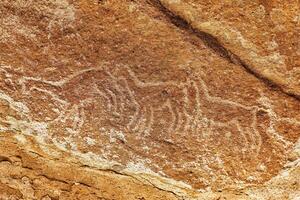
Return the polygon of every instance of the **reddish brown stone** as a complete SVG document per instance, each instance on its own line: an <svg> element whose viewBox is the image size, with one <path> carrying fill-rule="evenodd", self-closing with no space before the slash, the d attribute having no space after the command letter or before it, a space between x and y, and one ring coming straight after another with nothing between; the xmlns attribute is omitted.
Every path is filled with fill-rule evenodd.
<svg viewBox="0 0 300 200"><path fill-rule="evenodd" d="M290 20L298 14L291 6L274 2L263 3L255 2L218 2L204 3L186 0L104 1L85 0L71 1L26 1L20 0L15 2L7 1L0 2L0 140L0 165L1 169L0 188L4 188L4 197L31 199L77 199L178 199L182 198L201 199L241 199L296 198L299 193L299 180L295 179L299 172L299 150L300 116L298 64L297 48L292 44L297 43L298 27ZM280 30L273 24L279 20L286 22ZM278 10L286 14L286 19L276 18ZM293 36L289 41L282 36L290 30ZM284 63L277 59L272 55L280 55ZM274 43L279 45L271 49L267 48ZM286 184L286 190L281 189Z"/></svg>

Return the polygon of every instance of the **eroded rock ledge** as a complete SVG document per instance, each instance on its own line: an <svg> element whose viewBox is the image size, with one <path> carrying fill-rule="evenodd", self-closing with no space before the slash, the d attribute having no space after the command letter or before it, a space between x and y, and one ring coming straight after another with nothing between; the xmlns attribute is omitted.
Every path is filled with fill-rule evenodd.
<svg viewBox="0 0 300 200"><path fill-rule="evenodd" d="M50 0L32 1L0 1L0 169L0 199L205 199L296 199L300 196L299 170L300 103L299 98L299 53L297 48L299 32L298 4L293 5L283 2L248 1L222 2L203 2L188 0L103 1L71 0L54 1ZM287 31L291 37L289 41L283 36Z"/></svg>
<svg viewBox="0 0 300 200"><path fill-rule="evenodd" d="M98 160L87 155L81 154L76 154L60 150L56 146L44 144L40 144L34 137L26 135L9 133L3 133L0 138L1 143L0 152L0 186L1 190L0 199L41 199L45 200L52 199L121 199L166 199L170 200L174 199L246 199L296 199L299 195L298 189L300 184L297 177L300 171L299 160L289 164L279 175L263 185L246 188L221 190L217 192L207 191L196 191L172 180L167 180L152 174L144 173L140 171L124 171L118 166L112 165L108 162ZM299 143L297 151L299 152Z"/></svg>

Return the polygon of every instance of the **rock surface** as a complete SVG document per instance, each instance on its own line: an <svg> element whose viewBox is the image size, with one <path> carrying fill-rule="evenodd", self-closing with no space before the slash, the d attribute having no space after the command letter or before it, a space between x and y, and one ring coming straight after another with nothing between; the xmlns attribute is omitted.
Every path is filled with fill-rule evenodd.
<svg viewBox="0 0 300 200"><path fill-rule="evenodd" d="M110 0L77 0L3 1L0 7L0 199L195 199L288 199L297 200L300 196L300 135L300 75L299 28L300 21L298 1L228 1L166 0L116 1Z"/></svg>
<svg viewBox="0 0 300 200"><path fill-rule="evenodd" d="M218 1L178 0L161 0L161 4L174 13L190 24L195 30L209 34L215 37L225 49L225 56L232 60L232 61L245 67L257 76L263 78L280 87L284 92L300 97L300 39L300 6L299 1L295 0L288 1L268 0L246 1L237 0L231 1Z"/></svg>

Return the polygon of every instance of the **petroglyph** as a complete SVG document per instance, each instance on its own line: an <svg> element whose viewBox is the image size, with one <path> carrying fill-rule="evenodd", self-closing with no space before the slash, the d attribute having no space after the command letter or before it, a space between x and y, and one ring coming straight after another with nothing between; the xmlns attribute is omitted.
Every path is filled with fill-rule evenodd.
<svg viewBox="0 0 300 200"><path fill-rule="evenodd" d="M200 155L206 156L212 163L205 165L203 159L193 161L207 167L211 171L217 173L212 165L222 168L218 173L228 174L227 170L222 167L223 158L209 152L214 145L219 145L223 140L229 143L235 143L236 147L224 146L227 150L218 149L220 155L226 151L233 153L242 159L252 158L260 164L261 151L263 144L262 135L267 135L272 143L281 148L287 148L292 145L276 128L277 122L283 122L300 126L298 120L281 117L275 112L271 100L261 92L256 105L248 106L232 100L219 97L211 94L207 83L200 77L191 77L187 75L183 80L174 81L165 76L165 80L142 80L137 72L126 66L119 66L115 68L104 66L81 70L56 81L40 77L34 77L23 75L19 77L15 88L19 88L19 92L23 98L23 102L18 102L4 92L0 90L0 99L8 103L11 108L24 115L26 123L35 122L29 105L34 106L34 102L38 102L38 98L52 105L53 116L44 121L45 127L53 127L64 130L66 135L62 136L52 130L50 137L64 140L63 145L69 144L72 149L77 149L76 140L87 127L91 126L90 117L101 120L92 125L107 137L109 143L119 142L124 145L130 146L131 141L143 139L147 142L141 142L145 148L144 156L150 156L152 149L158 148L165 143L175 146L186 142L174 139L174 135L179 135L183 138L192 138L204 146L198 150ZM260 112L264 112L269 122L265 129L259 129L260 122L257 117ZM88 135L94 147L99 142L94 135ZM238 176L248 177L245 171L237 172ZM162 158L167 162L170 157L160 152ZM0 118L2 123L8 124L12 121ZM216 179L216 175L210 174L211 179ZM7 130L1 124L1 130ZM134 147L129 148L136 153ZM44 109L51 109L47 105ZM3 72L6 68L0 68ZM104 149L110 149L109 145ZM5 75L9 76L7 70ZM239 148L239 153L235 147ZM93 112L94 108L97 112Z"/></svg>
<svg viewBox="0 0 300 200"><path fill-rule="evenodd" d="M263 110L268 113L271 120L269 131L275 138L285 144L284 139L275 132L273 125L277 119L269 104L265 101L261 101L264 107L253 106L249 107L233 101L211 96L206 85L202 79L192 80L187 77L187 82L177 82L171 81L159 82L143 82L127 67L119 73L126 76L119 76L115 75L101 67L87 69L77 72L59 81L50 81L35 77L22 77L20 80L22 87L23 94L30 95L31 91L35 90L40 92L47 96L58 105L56 112L62 113L53 122L60 120L64 122L69 118L73 117L73 128L76 133L80 132L80 128L83 124L84 112L84 104L89 101L96 104L99 99L111 115L111 119L125 120L124 113L129 106L133 111L130 116L126 113L127 122L125 128L135 132L150 132L152 128L159 120L153 121L153 116L160 112L167 113L168 122L165 127L166 134L176 131L192 131L196 132L200 129L201 121L207 121L213 126L224 126L233 125L244 139L246 148L255 148L258 154L261 144L261 137L256 127L257 123L256 115L258 110ZM250 128L242 127L241 123L251 124ZM223 110L223 114L217 112L221 106ZM208 116L204 113L208 111L214 115ZM221 121L218 117L224 114ZM226 117L229 112L231 115ZM244 113L242 116L238 113ZM226 112L223 108L227 108Z"/></svg>
<svg viewBox="0 0 300 200"><path fill-rule="evenodd" d="M283 199L287 199L296 189L298 169L293 168L299 163L300 105L298 96L300 75L296 69L299 64L296 22L293 18L298 15L295 2L266 3L262 1L219 1L198 3L194 0L181 0L169 5L168 0L114 1L21 0L13 1L0 1L0 172L0 191L15 193L14 188L21 193L15 198L57 199L61 198L84 199L169 199L164 193L172 195L171 199L219 199L253 198L280 199L276 196L284 190ZM33 184L27 192L28 181ZM278 183L278 176L282 177L282 182ZM271 195L264 195L265 191Z"/></svg>

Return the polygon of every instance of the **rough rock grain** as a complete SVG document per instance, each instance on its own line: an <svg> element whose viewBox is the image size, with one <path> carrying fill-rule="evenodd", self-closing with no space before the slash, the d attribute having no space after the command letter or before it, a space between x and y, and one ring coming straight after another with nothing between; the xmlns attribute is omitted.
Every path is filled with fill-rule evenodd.
<svg viewBox="0 0 300 200"><path fill-rule="evenodd" d="M206 2L186 0L98 1L93 0L59 1L52 0L30 1L21 0L12 1L0 1L0 169L0 198L5 199L190 199L296 199L300 196L299 170L300 150L299 138L300 134L299 19L299 3L268 1L242 1ZM291 35L287 40L286 32Z"/></svg>
<svg viewBox="0 0 300 200"><path fill-rule="evenodd" d="M161 6L178 16L196 30L210 35L215 37L225 52L221 52L234 62L248 69L257 76L265 79L278 86L285 92L300 98L300 50L300 19L299 15L300 11L300 5L298 0L286 1L268 0L242 1L238 0L232 1L209 1L187 0L161 0Z"/></svg>

